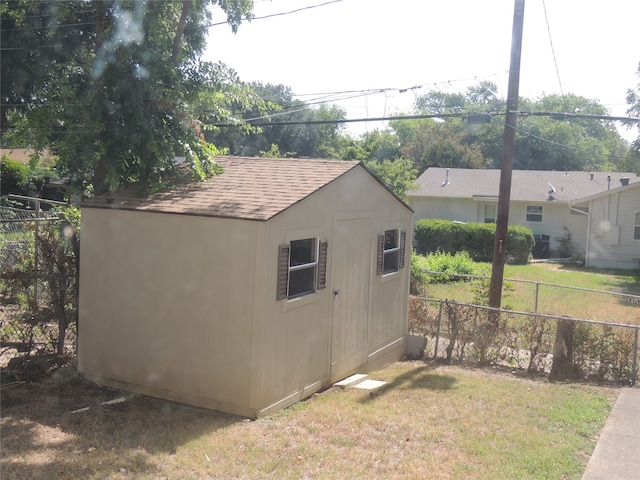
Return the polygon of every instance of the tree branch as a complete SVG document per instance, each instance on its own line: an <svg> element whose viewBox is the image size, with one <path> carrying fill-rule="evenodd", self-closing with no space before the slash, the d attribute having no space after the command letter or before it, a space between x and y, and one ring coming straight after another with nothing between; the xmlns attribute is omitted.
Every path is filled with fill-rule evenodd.
<svg viewBox="0 0 640 480"><path fill-rule="evenodd" d="M174 40L172 52L172 62L174 65L178 63L179 58L178 57L183 35L185 29L187 18L190 12L192 5L192 0L185 0L183 4L180 21L176 30L176 34Z"/></svg>

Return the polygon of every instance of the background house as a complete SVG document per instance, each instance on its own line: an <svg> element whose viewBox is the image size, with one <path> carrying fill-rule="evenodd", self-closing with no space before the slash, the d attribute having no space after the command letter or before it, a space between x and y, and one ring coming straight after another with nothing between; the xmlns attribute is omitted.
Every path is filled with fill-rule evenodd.
<svg viewBox="0 0 640 480"><path fill-rule="evenodd" d="M632 259L640 256L640 242L634 238L634 227L638 221L634 212L640 211L638 196L640 179L635 173L513 170L508 224L520 225L530 228L538 240L548 239L550 249L558 249L560 239L569 232L578 252L585 255L587 265L626 268L636 268L637 261ZM414 210L414 222L423 218L438 218L464 222L496 222L500 176L500 170L494 169L480 170L474 169L432 168L426 170L416 181L421 189L408 192L409 203ZM600 219L616 212L621 212L613 221L614 233L619 231L622 244L612 250L613 245L602 246L599 241L591 242L595 226L594 217ZM617 207L601 207L603 202L608 203L609 199L615 199Z"/></svg>
<svg viewBox="0 0 640 480"><path fill-rule="evenodd" d="M640 271L640 182L635 178L636 182L621 185L616 188L573 201L571 207L588 212L588 233L586 241L586 255L585 262L587 266L605 268L634 268Z"/></svg>
<svg viewBox="0 0 640 480"><path fill-rule="evenodd" d="M404 247L411 232L411 210L359 162L228 157L218 160L225 172L205 182L185 185L143 198L125 192L96 198L83 205L80 285L78 370L91 380L109 386L252 417L273 413L351 374L379 368L404 356L409 286L409 254Z"/></svg>

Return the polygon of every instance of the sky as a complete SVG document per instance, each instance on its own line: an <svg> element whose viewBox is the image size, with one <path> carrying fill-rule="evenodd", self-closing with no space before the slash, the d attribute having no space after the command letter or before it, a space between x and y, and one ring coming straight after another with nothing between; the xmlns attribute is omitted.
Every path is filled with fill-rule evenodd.
<svg viewBox="0 0 640 480"><path fill-rule="evenodd" d="M228 25L210 26L205 60L224 63L235 70L242 80L287 85L303 101L327 100L345 110L349 119L382 117L397 113L410 113L416 97L433 90L449 93L464 93L468 87L485 80L496 83L500 98L506 98L507 94L515 0L254 0L254 17L283 14L242 24L235 36ZM639 88L638 68L640 61L640 0L526 0L525 4L519 96L537 100L541 95L571 93L599 101L615 116L626 116L626 91ZM382 122L348 123L348 131L355 135L384 127ZM620 134L630 140L638 137L638 131L619 127ZM224 15L220 9L214 11L214 21L224 22Z"/></svg>

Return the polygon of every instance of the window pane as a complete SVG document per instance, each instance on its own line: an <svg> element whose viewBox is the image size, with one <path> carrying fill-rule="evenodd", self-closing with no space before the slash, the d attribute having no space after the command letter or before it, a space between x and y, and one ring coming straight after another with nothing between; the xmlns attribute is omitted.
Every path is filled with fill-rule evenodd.
<svg viewBox="0 0 640 480"><path fill-rule="evenodd" d="M386 250L399 247L398 246L398 230L387 230L386 232L385 230L385 235L384 250Z"/></svg>
<svg viewBox="0 0 640 480"><path fill-rule="evenodd" d="M311 238L312 239L306 239L291 241L290 266L296 266L315 262L315 239Z"/></svg>
<svg viewBox="0 0 640 480"><path fill-rule="evenodd" d="M387 273L394 272L398 270L399 250L395 250L390 252L386 252L384 255L384 268L383 273Z"/></svg>
<svg viewBox="0 0 640 480"><path fill-rule="evenodd" d="M289 298L315 292L316 265L314 264L313 266L297 270L293 270L289 272Z"/></svg>
<svg viewBox="0 0 640 480"><path fill-rule="evenodd" d="M542 222L542 218L543 208L542 206L526 206L526 221L531 222Z"/></svg>
<svg viewBox="0 0 640 480"><path fill-rule="evenodd" d="M489 205L485 205L484 211L485 211L484 217L485 215L484 222L487 223L495 223L497 214L497 206L493 204Z"/></svg>

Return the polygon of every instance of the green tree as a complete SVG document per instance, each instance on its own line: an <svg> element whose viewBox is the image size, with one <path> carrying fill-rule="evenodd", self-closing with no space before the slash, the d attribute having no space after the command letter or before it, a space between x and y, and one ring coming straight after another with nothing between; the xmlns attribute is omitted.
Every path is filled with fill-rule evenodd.
<svg viewBox="0 0 640 480"><path fill-rule="evenodd" d="M29 181L29 167L26 165L3 154L0 160L0 194L4 195L13 194L27 194Z"/></svg>
<svg viewBox="0 0 640 480"><path fill-rule="evenodd" d="M361 140L363 149L366 153L366 160L380 162L397 158L401 156L401 148L400 141L397 135L391 129L379 130L377 129L362 135Z"/></svg>
<svg viewBox="0 0 640 480"><path fill-rule="evenodd" d="M345 111L334 105L318 105L308 104L296 98L290 87L281 84L275 85L255 82L250 84L263 103L261 109L247 109L238 116L243 120L259 126L250 130L241 122L231 126L208 128L207 139L228 149L233 154L252 156L268 151L272 145L277 145L282 155L292 157L340 158L342 121L346 115Z"/></svg>
<svg viewBox="0 0 640 480"><path fill-rule="evenodd" d="M468 87L466 91L466 96L471 106L478 109L478 111L496 110L504 106L504 102L497 97L498 89L497 84L487 81L482 81L477 85Z"/></svg>
<svg viewBox="0 0 640 480"><path fill-rule="evenodd" d="M445 93L437 91L429 91L428 93L417 98L415 102L415 111L421 113L426 113L434 115L448 113L459 113L464 111L467 100L465 95L456 93L456 94Z"/></svg>
<svg viewBox="0 0 640 480"><path fill-rule="evenodd" d="M625 141L620 137L613 122L604 120L578 119L569 116L565 118L562 114L580 113L604 116L609 114L608 110L596 101L571 94L561 95L554 94L545 96L534 102L525 99L521 102L523 111L550 113L542 116L533 115L520 119L518 123L519 130L516 136L515 164L518 168L536 170L583 170L587 169L616 170L620 161L624 156L628 148Z"/></svg>
<svg viewBox="0 0 640 480"><path fill-rule="evenodd" d="M48 179L55 175L55 170L53 166L42 162L37 158L32 157L27 165L6 155L2 155L0 159L0 196L5 197L10 194L42 197L44 187ZM47 196L51 199L56 199L54 192L49 192Z"/></svg>
<svg viewBox="0 0 640 480"><path fill-rule="evenodd" d="M384 184L400 198L406 201L406 191L417 188L415 182L417 175L417 171L410 160L400 157L393 160L373 161L364 162L366 166L382 180Z"/></svg>
<svg viewBox="0 0 640 480"><path fill-rule="evenodd" d="M443 166L477 168L499 168L501 163L504 122L505 101L497 96L497 85L484 81L475 86L469 87L464 94L431 91L416 100L414 108L415 113L454 115L431 121L395 122L391 123L402 144L402 154L413 159L420 172L430 166ZM594 100L572 94L562 95L544 95L537 100L521 99L519 108L523 113L517 126L514 168L538 170L584 170L589 169L612 170L625 170L633 160L629 155L628 144L620 137L612 121L570 117L574 113L604 116L609 114L607 109ZM469 114L486 113L491 120L485 124L473 124Z"/></svg>
<svg viewBox="0 0 640 480"><path fill-rule="evenodd" d="M629 88L627 91L626 103L630 106L627 110L627 114L640 119L640 81L636 86L635 90ZM640 123L636 122L629 122L626 124L628 128L637 128L639 135L637 139L633 141L632 146L633 150L640 156ZM640 79L640 61L636 74ZM639 169L637 173L640 173Z"/></svg>
<svg viewBox="0 0 640 480"><path fill-rule="evenodd" d="M430 119L413 121L394 120L389 123L398 133L402 145L401 150L404 157L412 160L414 166L420 174L430 166L461 168L485 168L486 162L478 146L474 144L465 144L466 133L460 123L437 122Z"/></svg>
<svg viewBox="0 0 640 480"><path fill-rule="evenodd" d="M205 45L206 27L212 19L211 6L220 6L234 32L243 19L251 17L252 0L186 0L182 2L143 2L131 0L79 0L64 2L36 2L18 0L1 4L3 57L2 80L2 129L14 143L38 147L49 147L59 158L59 165L79 188L92 185L96 194L131 183L138 183L148 189L159 182L173 166L174 156L186 156L200 176L213 169L204 144L196 105L207 96L216 97L224 84L226 69L199 61Z"/></svg>

